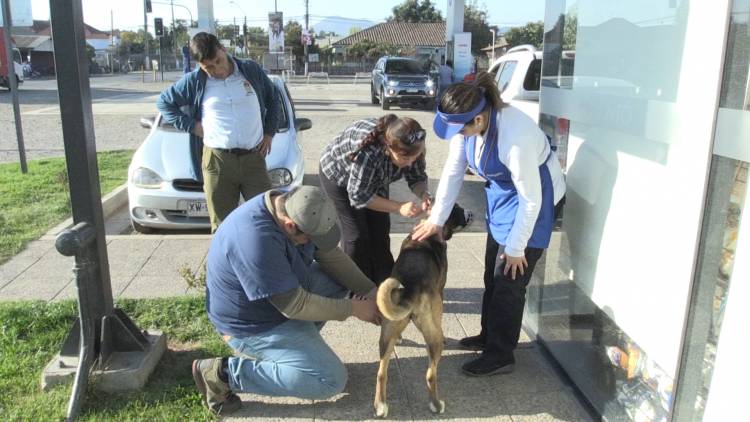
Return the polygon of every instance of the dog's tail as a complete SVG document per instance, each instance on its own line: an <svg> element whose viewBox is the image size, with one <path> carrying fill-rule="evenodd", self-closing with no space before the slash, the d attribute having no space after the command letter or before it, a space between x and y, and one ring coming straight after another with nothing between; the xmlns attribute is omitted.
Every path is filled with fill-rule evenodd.
<svg viewBox="0 0 750 422"><path fill-rule="evenodd" d="M412 305L408 299L404 298L404 289L400 281L393 277L389 277L379 286L377 294L377 304L380 311L387 319L394 321L401 320L407 317L410 313L412 309Z"/></svg>

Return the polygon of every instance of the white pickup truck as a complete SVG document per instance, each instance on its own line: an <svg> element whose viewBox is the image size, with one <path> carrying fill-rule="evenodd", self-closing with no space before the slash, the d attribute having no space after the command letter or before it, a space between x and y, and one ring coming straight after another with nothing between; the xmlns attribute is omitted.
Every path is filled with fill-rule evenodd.
<svg viewBox="0 0 750 422"><path fill-rule="evenodd" d="M504 101L518 108L538 123L539 119L539 100L542 60L542 52L536 50L532 45L523 45L512 48L494 62L488 71L495 75L495 79Z"/></svg>
<svg viewBox="0 0 750 422"><path fill-rule="evenodd" d="M556 151L562 167L565 172L569 127L570 123L567 119L540 113L540 106L539 102L541 82L542 60L542 52L536 50L532 45L522 45L510 49L507 53L495 61L488 72L493 73L503 100L519 109L540 125L541 129L550 140L552 149ZM564 52L566 58L574 57L574 52Z"/></svg>

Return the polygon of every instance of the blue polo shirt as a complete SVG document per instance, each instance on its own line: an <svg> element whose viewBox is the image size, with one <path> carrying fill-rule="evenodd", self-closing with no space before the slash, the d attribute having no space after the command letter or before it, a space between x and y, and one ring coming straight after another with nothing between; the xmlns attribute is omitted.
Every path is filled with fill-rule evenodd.
<svg viewBox="0 0 750 422"><path fill-rule="evenodd" d="M268 298L297 288L311 270L315 248L312 242L296 247L277 224L266 205L265 193L252 198L233 211L220 225L211 242L207 258L206 275L206 307L209 319L220 333L237 337L248 337L268 330L288 320L270 302Z"/></svg>

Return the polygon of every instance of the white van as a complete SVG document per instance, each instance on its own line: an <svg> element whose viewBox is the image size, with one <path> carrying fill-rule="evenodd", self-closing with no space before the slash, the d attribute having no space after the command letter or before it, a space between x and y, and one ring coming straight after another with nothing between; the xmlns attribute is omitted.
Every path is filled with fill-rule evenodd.
<svg viewBox="0 0 750 422"><path fill-rule="evenodd" d="M518 108L537 122L539 121L539 98L542 62L542 51L537 51L533 45L522 45L510 49L507 53L496 60L488 71L494 75L503 100Z"/></svg>

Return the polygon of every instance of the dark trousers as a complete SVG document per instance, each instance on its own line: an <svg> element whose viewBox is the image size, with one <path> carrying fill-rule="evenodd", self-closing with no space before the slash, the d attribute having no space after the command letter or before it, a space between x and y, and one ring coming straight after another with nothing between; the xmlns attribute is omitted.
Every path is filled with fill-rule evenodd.
<svg viewBox="0 0 750 422"><path fill-rule="evenodd" d="M351 206L346 188L340 187L334 182L327 178L323 172L319 170L321 186L335 205L341 230L342 244L342 249L357 265L364 274L378 285L391 274L394 263L394 259L390 249L390 214L368 209L357 209Z"/></svg>
<svg viewBox="0 0 750 422"><path fill-rule="evenodd" d="M486 244L484 280L485 289L482 300L481 329L480 336L485 339L484 354L503 359L511 356L518 343L521 328L526 296L526 289L536 264L544 250L535 248L526 248L525 255L528 265L523 275L517 273L515 281L511 277L511 271L504 275L505 259L500 259L504 251L504 246L498 244L489 233Z"/></svg>
<svg viewBox="0 0 750 422"><path fill-rule="evenodd" d="M485 289L482 301L481 328L480 336L485 340L484 354L501 359L510 357L517 346L521 328L526 297L526 290L537 262L542 256L544 249L533 248L527 247L524 252L528 265L522 276L517 272L515 281L511 277L510 270L507 275L503 274L505 266L505 259L500 259L504 252L504 245L499 245L488 232L486 244L484 280ZM565 202L564 197L555 207L555 218L559 217Z"/></svg>

